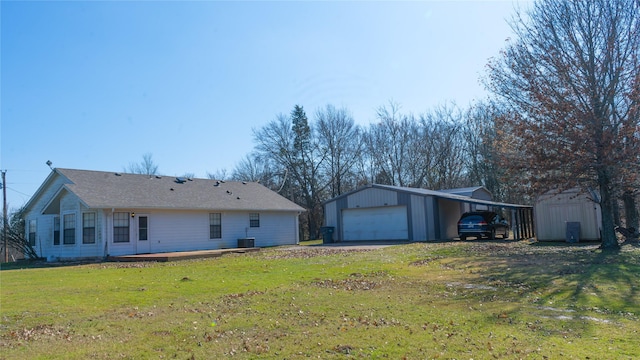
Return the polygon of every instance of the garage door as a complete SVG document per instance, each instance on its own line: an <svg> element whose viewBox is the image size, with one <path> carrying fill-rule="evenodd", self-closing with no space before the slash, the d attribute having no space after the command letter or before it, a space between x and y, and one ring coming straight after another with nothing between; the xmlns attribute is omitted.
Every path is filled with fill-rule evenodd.
<svg viewBox="0 0 640 360"><path fill-rule="evenodd" d="M408 240L408 234L407 211L405 206L396 206L392 207L345 209L342 211L343 223L343 241L374 240Z"/></svg>

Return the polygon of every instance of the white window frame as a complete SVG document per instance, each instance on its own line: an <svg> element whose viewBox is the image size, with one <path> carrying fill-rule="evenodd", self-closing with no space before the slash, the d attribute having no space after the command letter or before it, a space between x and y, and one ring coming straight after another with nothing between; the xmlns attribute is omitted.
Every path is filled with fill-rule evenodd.
<svg viewBox="0 0 640 360"><path fill-rule="evenodd" d="M61 219L60 215L55 215L53 219L53 231L52 238L54 247L55 246L59 246L61 243ZM57 232L57 244L56 241L56 230Z"/></svg>
<svg viewBox="0 0 640 360"><path fill-rule="evenodd" d="M61 239L61 245L68 245L72 246L76 245L77 241L77 216L76 212L68 212L62 214L61 225L62 230ZM66 234L68 230L74 230L71 232L73 235L73 243L67 243L66 240L67 239ZM66 220L67 216L73 216L73 222L74 228L67 228L67 222Z"/></svg>
<svg viewBox="0 0 640 360"><path fill-rule="evenodd" d="M28 242L31 246L35 246L36 244L37 230L37 219L31 219L29 220L28 237Z"/></svg>
<svg viewBox="0 0 640 360"><path fill-rule="evenodd" d="M222 239L222 213L209 213L209 238L212 239ZM219 236L214 236L214 227L217 227L219 230Z"/></svg>
<svg viewBox="0 0 640 360"><path fill-rule="evenodd" d="M83 212L82 215L82 244L84 244L91 245L96 243L97 239L97 216L96 212ZM93 228L92 238L93 242L86 242L85 239L85 229L91 229L89 228ZM85 215L93 215L93 226L91 227L86 227L85 224Z"/></svg>
<svg viewBox="0 0 640 360"><path fill-rule="evenodd" d="M259 228L260 226L260 213L254 212L256 213L249 213L249 224L250 228Z"/></svg>
<svg viewBox="0 0 640 360"><path fill-rule="evenodd" d="M113 214L112 229L113 232L112 241L114 244L130 244L131 242L131 223L130 219L131 217L131 213L129 212L114 212ZM125 218L127 219L127 236L126 241L116 241L116 214L126 214ZM124 228L124 226L118 226L118 228ZM121 220L123 219L118 219Z"/></svg>

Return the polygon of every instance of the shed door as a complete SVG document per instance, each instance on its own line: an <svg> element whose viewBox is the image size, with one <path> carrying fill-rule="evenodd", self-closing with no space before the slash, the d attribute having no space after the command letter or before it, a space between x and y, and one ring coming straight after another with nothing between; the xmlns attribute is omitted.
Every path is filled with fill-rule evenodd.
<svg viewBox="0 0 640 360"><path fill-rule="evenodd" d="M354 209L345 209L342 211L343 229L343 241L374 240L408 240L408 232L407 211L406 206L394 206L392 207L360 208Z"/></svg>

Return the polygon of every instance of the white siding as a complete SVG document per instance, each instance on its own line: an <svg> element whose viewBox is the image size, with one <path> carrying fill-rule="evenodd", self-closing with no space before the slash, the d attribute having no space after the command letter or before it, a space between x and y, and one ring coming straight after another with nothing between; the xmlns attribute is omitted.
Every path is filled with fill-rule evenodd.
<svg viewBox="0 0 640 360"><path fill-rule="evenodd" d="M368 188L357 192L348 196L348 208L367 207L392 206L398 205L397 198L397 192L383 189L372 188Z"/></svg>
<svg viewBox="0 0 640 360"><path fill-rule="evenodd" d="M44 208L51 200L61 186L65 183L61 177L56 177L52 182L51 186L39 189L41 192L38 197L32 199L31 210L25 214L25 219L27 223L32 219L36 219L37 223L36 244L34 248L39 256L47 256L53 243L53 216L42 215Z"/></svg>
<svg viewBox="0 0 640 360"><path fill-rule="evenodd" d="M238 247L238 238L255 237L255 247L262 247L293 244L298 244L298 228L297 213L289 212L260 212L260 227L249 227L249 212L193 211L159 211L133 210L121 210L148 216L149 222L149 252L153 253L234 248ZM137 214L135 220L130 223L131 243L113 243L111 238L109 244L109 255L116 255L133 254L137 252ZM217 213L221 213L222 227L222 239L209 239L209 213ZM112 230L107 229L108 234L112 234Z"/></svg>
<svg viewBox="0 0 640 360"><path fill-rule="evenodd" d="M129 227L129 242L124 242L114 243L113 240L113 214L116 212L128 212L130 213L134 211L127 209L110 209L105 211L104 220L106 236L105 238L107 243L106 250L108 256L121 255L136 254L136 245L134 235L135 228L133 226L133 222L130 218Z"/></svg>
<svg viewBox="0 0 640 360"><path fill-rule="evenodd" d="M197 250L215 249L218 248L219 239L209 239L209 217L208 212L151 212L149 215L149 230L150 252L161 252ZM224 218L223 216L223 233L224 231ZM133 241L137 241L135 235Z"/></svg>
<svg viewBox="0 0 640 360"><path fill-rule="evenodd" d="M97 209L87 209L80 205L79 201L76 196L63 190L59 195L60 201L60 245L53 245L54 231L54 219L56 215L37 215L35 211L31 212L28 218L36 217L38 230L36 238L36 243L35 250L40 256L52 259L99 257L104 256L104 245L101 227L102 223L101 214L101 210ZM96 242L93 244L82 244L82 212L92 212L96 213ZM75 214L75 244L63 244L64 218L65 214ZM53 196L56 192L46 192L47 195ZM47 202L43 202L42 207L33 207L42 209Z"/></svg>
<svg viewBox="0 0 640 360"><path fill-rule="evenodd" d="M566 222L580 222L581 240L599 240L601 219L600 218L599 205L591 200L586 194L578 194L575 190L552 196L546 195L539 198L534 207L536 222L536 236L539 241L564 241L566 237Z"/></svg>

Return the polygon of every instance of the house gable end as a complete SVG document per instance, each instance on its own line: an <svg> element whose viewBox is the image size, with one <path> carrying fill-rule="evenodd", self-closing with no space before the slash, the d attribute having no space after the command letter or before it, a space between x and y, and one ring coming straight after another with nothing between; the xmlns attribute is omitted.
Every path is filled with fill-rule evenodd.
<svg viewBox="0 0 640 360"><path fill-rule="evenodd" d="M62 186L59 190L51 199L49 203L46 204L43 209L42 214L46 215L50 215L59 214L61 210L61 200L71 194L80 204L86 208L90 208L85 202L74 193L67 188L67 186Z"/></svg>
<svg viewBox="0 0 640 360"><path fill-rule="evenodd" d="M71 183L69 179L58 172L55 169L47 178L27 203L25 206L25 214L34 213L39 215L47 213L55 199L66 186L64 185Z"/></svg>

